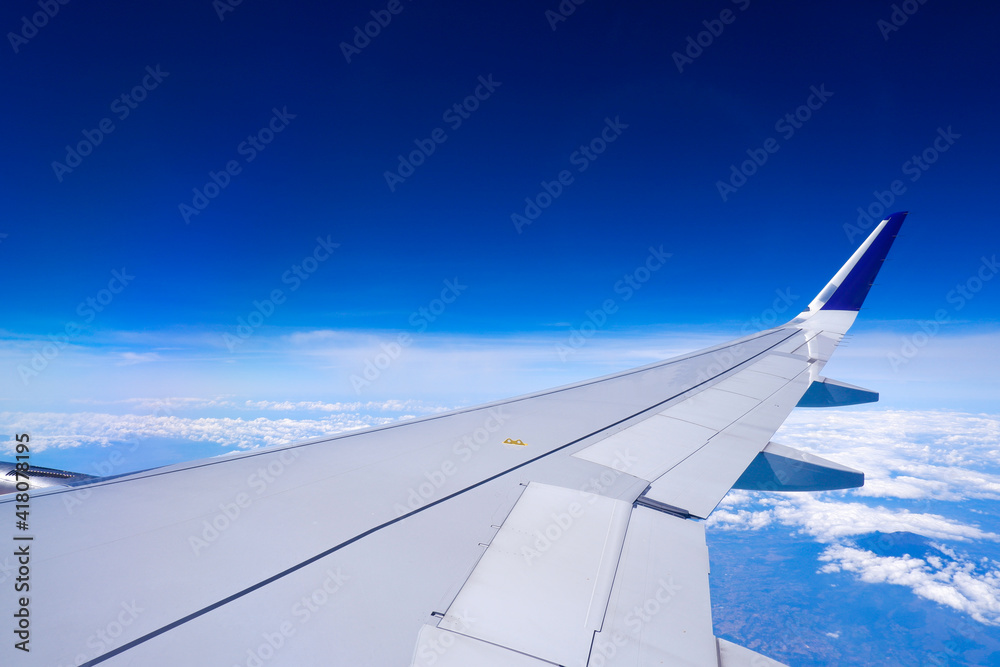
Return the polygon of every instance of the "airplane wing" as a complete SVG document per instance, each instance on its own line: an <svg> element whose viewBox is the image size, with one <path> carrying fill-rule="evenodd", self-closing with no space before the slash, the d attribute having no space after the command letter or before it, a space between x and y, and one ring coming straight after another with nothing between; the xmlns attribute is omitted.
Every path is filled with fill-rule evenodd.
<svg viewBox="0 0 1000 667"><path fill-rule="evenodd" d="M606 377L430 417L290 445L160 468L76 486L33 491L25 504L13 494L0 498L0 535L19 561L6 572L0 614L4 620L3 665L240 665L388 665L452 666L759 665L779 664L713 635L704 521L731 488L802 491L862 485L863 474L770 441L795 406L845 405L876 400L874 392L824 378L820 373L856 316L906 213L885 218L803 313L787 324L707 349ZM27 531L15 527L19 503L28 505Z"/></svg>

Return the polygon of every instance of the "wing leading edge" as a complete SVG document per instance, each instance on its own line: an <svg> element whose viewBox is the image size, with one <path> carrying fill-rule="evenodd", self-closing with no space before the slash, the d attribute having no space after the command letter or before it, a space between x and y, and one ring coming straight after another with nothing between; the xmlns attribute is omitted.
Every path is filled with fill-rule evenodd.
<svg viewBox="0 0 1000 667"><path fill-rule="evenodd" d="M803 398L824 406L871 395L819 375L855 317L906 214L898 212L883 220L807 309L788 324L705 350L607 377L433 417L223 459L194 462L47 492L32 497L36 552L32 574L33 638L31 654L18 654L26 664L444 665L778 664L713 636L703 522L734 484L766 489L767 475L791 470L794 489L857 484L857 473L770 442L775 431ZM10 498L0 501L0 511L13 510ZM2 613L16 611L5 597Z"/></svg>

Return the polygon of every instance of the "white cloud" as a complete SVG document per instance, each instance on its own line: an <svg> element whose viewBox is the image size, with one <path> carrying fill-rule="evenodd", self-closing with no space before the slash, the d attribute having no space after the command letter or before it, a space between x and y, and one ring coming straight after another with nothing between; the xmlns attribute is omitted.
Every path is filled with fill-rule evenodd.
<svg viewBox="0 0 1000 667"><path fill-rule="evenodd" d="M413 341L371 384L356 390L350 376L360 374L401 331L301 330L264 326L231 353L222 341L224 330L194 327L147 331L90 331L76 338L8 397L12 409L31 411L76 399L114 400L153 395L190 395L194 386L201 395L231 395L244 399L268 396L291 401L321 401L327 403L386 400L393 397L413 397L443 405L472 404L535 391L640 365L730 339L740 331L743 322L695 327L649 327L615 328L612 323L600 330L563 361L556 346L565 345L570 333L567 327L522 334L413 332ZM992 354L997 331L960 335L941 331L912 362L894 373L884 359L899 341L899 334L873 329L871 323L837 353L826 373L882 391L884 401L906 402L907 407L938 406L993 408L1000 397L1000 385L989 380L1000 371L1000 355ZM13 378L19 378L19 368L30 367L40 349L50 342L46 336L0 331L0 366ZM875 323L906 334L913 323Z"/></svg>
<svg viewBox="0 0 1000 667"><path fill-rule="evenodd" d="M982 469L1000 460L1000 417L945 411L858 411L840 410L826 411L804 410L793 413L776 435L775 440L839 462L866 472L866 485L856 494L873 497L958 501L971 498L1000 500L1000 476Z"/></svg>
<svg viewBox="0 0 1000 667"><path fill-rule="evenodd" d="M148 397L146 398L132 398L113 400L79 399L73 399L69 402L74 404L91 405L121 405L136 410L147 410L160 413L169 413L189 409L227 408L226 409L238 408L239 404L226 397L207 398L195 397L166 397L160 398Z"/></svg>
<svg viewBox="0 0 1000 667"><path fill-rule="evenodd" d="M424 402L415 400L405 401L391 399L386 401L344 402L328 403L317 401L280 402L270 401L245 401L240 407L250 410L305 411L335 412L362 411L395 412L416 412L427 413L447 411L449 407L431 406Z"/></svg>
<svg viewBox="0 0 1000 667"><path fill-rule="evenodd" d="M157 361L161 359L160 355L155 352L145 352L141 353L131 352L124 352L120 354L118 365L132 365Z"/></svg>
<svg viewBox="0 0 1000 667"><path fill-rule="evenodd" d="M838 544L829 546L819 557L826 565L820 569L824 572L851 572L867 583L884 583L907 586L917 595L968 614L981 623L1000 626L1000 570L996 566L983 571L972 562L964 559L946 560L937 557L917 558L910 556L881 556L866 550Z"/></svg>
<svg viewBox="0 0 1000 667"><path fill-rule="evenodd" d="M755 530L764 528L774 523L774 516L772 511L753 511L743 510L731 511L718 509L706 520L709 526L720 529L736 529Z"/></svg>
<svg viewBox="0 0 1000 667"><path fill-rule="evenodd" d="M756 510L740 509L719 509L706 522L713 528L735 530L756 530L775 524L791 527L824 543L832 543L842 538L878 532L910 532L930 538L958 541L981 540L1000 541L1000 535L935 514L910 512L906 510L895 510L858 503L823 500L813 495L795 494L793 499L767 497L759 501L769 509Z"/></svg>
<svg viewBox="0 0 1000 667"><path fill-rule="evenodd" d="M253 412L270 411L286 412L291 411L309 411L333 413L348 412L376 412L415 413L426 414L446 411L452 408L429 404L423 401L390 399L382 401L329 402L315 401L296 401L236 400L232 397L221 396L213 398L188 397L134 398L102 401L90 399L75 399L72 403L90 405L121 405L136 410L147 410L157 414L169 414L187 410L223 409Z"/></svg>
<svg viewBox="0 0 1000 667"><path fill-rule="evenodd" d="M994 415L978 415L943 411L805 410L793 413L774 440L865 471L866 483L862 489L818 494L731 492L706 523L715 530L756 530L782 524L827 546L820 558L823 572L850 572L865 582L901 585L911 588L915 594L966 613L981 623L1000 624L1000 570L994 561L978 566L958 549L942 543L933 545L939 553L925 556L884 556L858 547L853 538L869 534L903 532L958 544L1000 540L999 534L939 512L971 500L1000 500L1000 476L996 475L1000 419ZM888 500L911 508L895 509L883 505Z"/></svg>
<svg viewBox="0 0 1000 667"><path fill-rule="evenodd" d="M123 442L151 438L164 438L218 443L222 446L245 449L290 443L392 422L395 417L378 417L357 413L344 413L319 419L297 419L186 418L169 415L115 415L103 413L18 413L0 412L0 422L6 424L10 432L27 432L31 434L36 453L52 447L105 446L113 442ZM5 449L8 454L13 451L13 442L8 442Z"/></svg>
<svg viewBox="0 0 1000 667"><path fill-rule="evenodd" d="M1000 540L1000 535L935 514L875 507L860 503L825 501L810 495L795 501L777 501L772 510L775 520L787 526L794 527L824 543L832 542L844 537L869 534L875 532L909 532L932 538L958 541L977 540Z"/></svg>

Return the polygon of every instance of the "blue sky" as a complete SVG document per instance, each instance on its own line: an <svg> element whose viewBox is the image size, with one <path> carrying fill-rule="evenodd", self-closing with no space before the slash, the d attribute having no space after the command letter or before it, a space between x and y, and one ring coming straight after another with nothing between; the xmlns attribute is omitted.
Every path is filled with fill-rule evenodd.
<svg viewBox="0 0 1000 667"><path fill-rule="evenodd" d="M4 407L16 412L72 412L91 405L119 415L158 399L184 414L245 417L260 405L400 401L433 409L497 398L644 363L789 319L808 302L863 238L864 211L912 210L854 332L860 334L830 365L846 379L878 388L890 407L991 411L998 397L987 369L995 367L997 231L992 192L997 136L991 27L998 9L976 5L907 5L912 15L872 3L792 7L744 1L715 3L515 4L429 8L419 4L311 6L195 2L187 6L63 5L49 18L33 3L17 3L2 10L9 49L3 75L12 97L1 177L6 189L0 269L8 286L0 356Z"/></svg>
<svg viewBox="0 0 1000 667"><path fill-rule="evenodd" d="M179 7L109 3L97 8L67 4L27 42L9 46L3 75L10 97L2 178L7 190L2 269L10 290L4 328L20 334L47 334L73 317L78 303L105 287L114 269L128 268L136 280L87 330L151 331L174 327L225 328L281 283L280 276L312 251L319 235L341 247L266 325L338 329L406 329L408 314L432 297L444 279L459 276L469 293L435 329L454 332L531 332L574 320L655 246L674 254L665 269L615 321L614 327L739 321L759 311L777 287L815 293L855 246L843 229L898 178L907 188L888 208L913 211L880 289L873 292L870 318L911 319L933 312L943 295L997 249L992 187L997 139L992 33L996 7L924 5L885 40L876 22L890 18L891 5L859 3L789 8L759 2L584 4L552 30L544 2L432 8L409 2L348 64L340 46L382 6L339 2L337 7L243 3L220 19L210 1ZM509 218L567 168L575 181L520 234ZM393 193L383 174L439 127L448 137ZM241 171L188 225L178 210L233 159ZM780 147L724 202L716 184L772 137ZM726 9L733 21L680 73L672 58ZM607 117L628 126L581 174L570 156L600 134ZM52 168L107 117L115 127L71 173ZM268 124L276 108L295 116L249 163L237 147ZM915 182L902 165L937 139L940 127L958 137ZM499 83L456 130L442 114L475 91L481 76ZM808 101L813 86L832 93L791 136L774 125ZM996 290L986 290L962 315L995 322ZM13 32L36 6L25 1L5 7L1 23ZM132 110L114 101L145 80L156 85ZM166 73L150 80L146 67Z"/></svg>

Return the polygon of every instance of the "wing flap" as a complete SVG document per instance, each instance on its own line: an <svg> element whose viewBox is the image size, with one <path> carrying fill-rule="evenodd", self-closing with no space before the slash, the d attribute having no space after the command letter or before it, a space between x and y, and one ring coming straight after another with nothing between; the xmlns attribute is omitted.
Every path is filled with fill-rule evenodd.
<svg viewBox="0 0 1000 667"><path fill-rule="evenodd" d="M658 664L706 666L716 664L716 646L712 623L708 585L709 563L703 524L678 518L639 505L633 510L603 628L595 635L588 666L634 666Z"/></svg>
<svg viewBox="0 0 1000 667"><path fill-rule="evenodd" d="M420 630L411 667L522 667L551 667L552 663L544 661L454 632L448 631L435 626L425 625Z"/></svg>
<svg viewBox="0 0 1000 667"><path fill-rule="evenodd" d="M739 420L716 435L703 447L659 478L653 481L645 496L654 500L684 509L693 516L707 518L760 452L787 417L809 385L811 372L799 362L800 373Z"/></svg>
<svg viewBox="0 0 1000 667"><path fill-rule="evenodd" d="M786 665L746 648L720 638L718 640L719 667L787 667Z"/></svg>
<svg viewBox="0 0 1000 667"><path fill-rule="evenodd" d="M759 371L751 367L724 380L718 385L719 389L748 396L757 399L763 399L769 396L786 384L787 380L781 377Z"/></svg>
<svg viewBox="0 0 1000 667"><path fill-rule="evenodd" d="M667 416L661 413L600 441L577 453L573 456L615 469L623 469L630 474L643 479L652 480L702 447L715 433L714 429Z"/></svg>
<svg viewBox="0 0 1000 667"><path fill-rule="evenodd" d="M707 517L764 447L807 389L818 364L805 357L783 353L766 353L751 364L697 392L671 403L669 407L578 452L574 456L610 467L651 482L646 497L701 518ZM800 333L787 339L799 346L804 341Z"/></svg>
<svg viewBox="0 0 1000 667"><path fill-rule="evenodd" d="M631 510L630 503L591 493L531 482L525 490L437 627L455 632L561 665L585 664L593 632L600 629Z"/></svg>
<svg viewBox="0 0 1000 667"><path fill-rule="evenodd" d="M709 428L715 431L724 428L744 415L758 403L757 399L715 388L708 388L692 397L672 406L659 414Z"/></svg>

